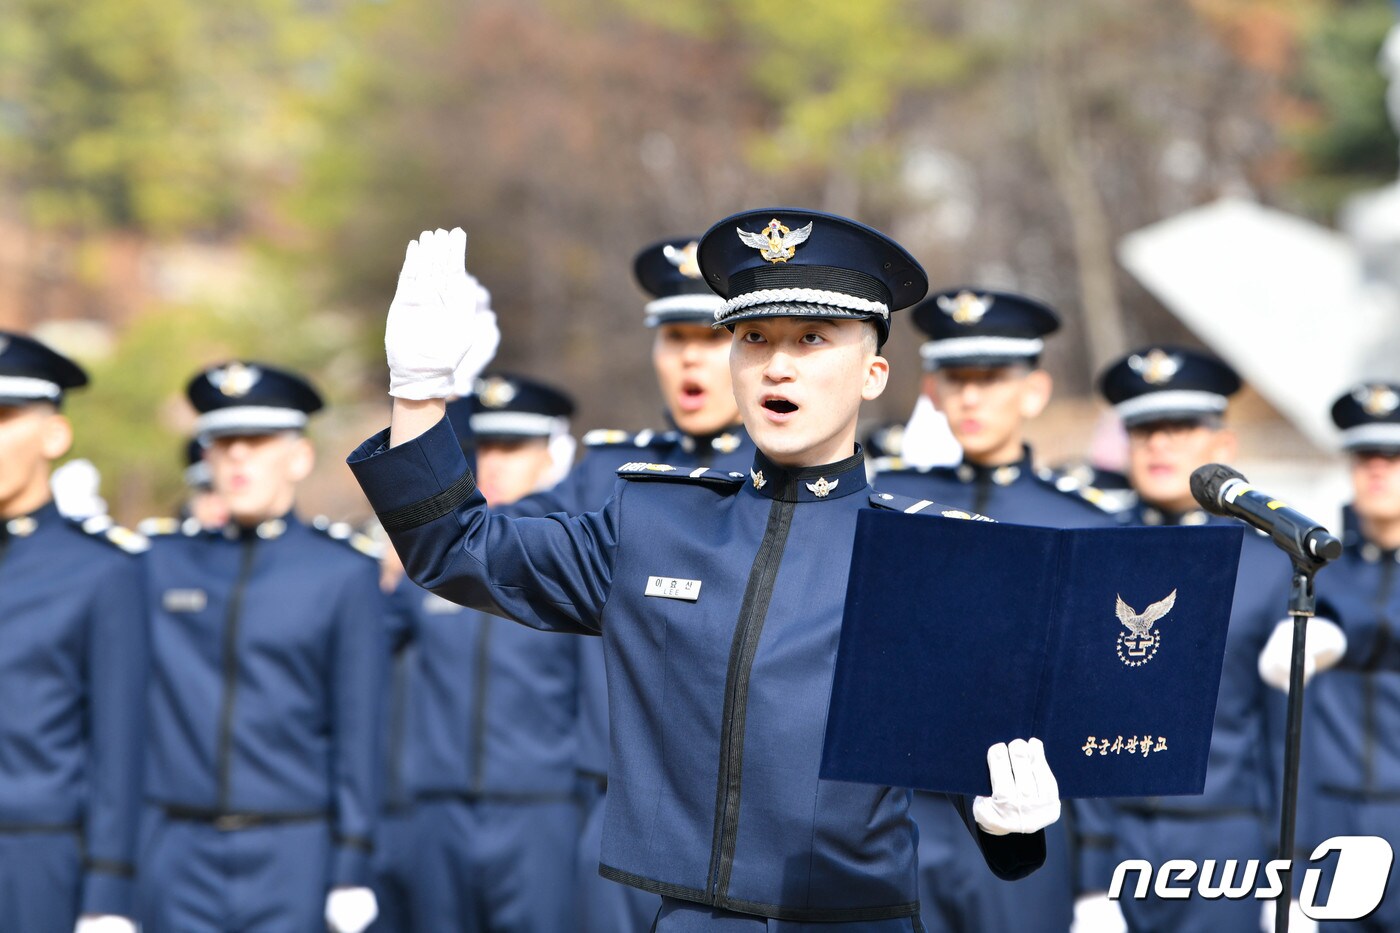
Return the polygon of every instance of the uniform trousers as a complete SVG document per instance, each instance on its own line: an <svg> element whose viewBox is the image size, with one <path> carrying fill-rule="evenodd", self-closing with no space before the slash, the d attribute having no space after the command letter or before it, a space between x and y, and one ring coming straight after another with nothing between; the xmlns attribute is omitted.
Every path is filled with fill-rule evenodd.
<svg viewBox="0 0 1400 933"><path fill-rule="evenodd" d="M160 812L148 816L139 875L139 897L143 933L302 933L324 929L324 906L329 887L331 833L327 821L317 819L225 830L208 821L172 818Z"/></svg>
<svg viewBox="0 0 1400 933"><path fill-rule="evenodd" d="M0 930L18 933L72 933L78 913L82 875L80 838L77 829L0 831Z"/></svg>

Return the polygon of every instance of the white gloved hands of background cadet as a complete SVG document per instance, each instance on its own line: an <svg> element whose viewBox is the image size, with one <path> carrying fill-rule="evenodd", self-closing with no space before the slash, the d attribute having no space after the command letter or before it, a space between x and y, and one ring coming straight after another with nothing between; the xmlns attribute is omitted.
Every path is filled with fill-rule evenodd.
<svg viewBox="0 0 1400 933"><path fill-rule="evenodd" d="M1079 896L1074 903L1073 917L1069 933L1127 933L1128 929L1124 915L1118 902L1109 898L1105 891Z"/></svg>
<svg viewBox="0 0 1400 933"><path fill-rule="evenodd" d="M125 917L117 915L85 915L78 918L73 933L137 933L137 927L133 921Z"/></svg>
<svg viewBox="0 0 1400 933"><path fill-rule="evenodd" d="M1308 621L1304 653L1304 684L1316 673L1331 667L1339 661L1346 651L1347 639L1341 628L1333 622L1316 616ZM1288 692L1293 640L1293 622L1290 618L1279 622L1270 636L1258 659L1259 674L1266 684L1284 692Z"/></svg>
<svg viewBox="0 0 1400 933"><path fill-rule="evenodd" d="M396 398L413 399L446 398L453 394L456 371L473 346L479 323L478 306L482 290L468 275L465 268L466 233L459 227L450 231L426 231L408 245L396 292L387 316L385 338L386 356L390 371L390 394Z"/></svg>
<svg viewBox="0 0 1400 933"><path fill-rule="evenodd" d="M1033 737L1029 741L1017 738L1010 743L999 743L990 747L987 754L991 780L992 796L975 798L973 806L974 819L984 832L998 836L1013 833L1033 833L1059 820L1061 809L1057 782L1048 765L1041 740Z"/></svg>
<svg viewBox="0 0 1400 933"><path fill-rule="evenodd" d="M362 933L378 916L377 900L371 889L363 887L339 887L331 890L327 897L325 908L325 921L331 933Z"/></svg>

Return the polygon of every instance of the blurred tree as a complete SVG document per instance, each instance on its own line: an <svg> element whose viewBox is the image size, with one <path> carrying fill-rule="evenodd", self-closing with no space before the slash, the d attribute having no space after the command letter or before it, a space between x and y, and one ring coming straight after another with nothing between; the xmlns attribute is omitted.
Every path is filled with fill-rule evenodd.
<svg viewBox="0 0 1400 933"><path fill-rule="evenodd" d="M1296 101L1283 115L1291 147L1304 162L1289 187L1301 207L1328 221L1341 201L1355 191L1394 181L1397 173L1397 139L1385 105L1386 80L1378 66L1379 51L1387 33L1396 24L1400 6L1354 0L1329 0L1319 14L1308 20L1298 67L1289 84Z"/></svg>

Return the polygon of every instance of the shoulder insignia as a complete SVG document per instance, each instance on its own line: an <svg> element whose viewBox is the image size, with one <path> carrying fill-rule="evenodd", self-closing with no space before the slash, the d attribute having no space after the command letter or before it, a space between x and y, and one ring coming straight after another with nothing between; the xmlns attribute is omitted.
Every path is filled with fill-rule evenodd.
<svg viewBox="0 0 1400 933"><path fill-rule="evenodd" d="M628 462L617 469L617 475L623 479L636 481L665 480L714 485L724 487L740 488L746 479L742 474L704 468L683 469L667 464L640 462Z"/></svg>
<svg viewBox="0 0 1400 933"><path fill-rule="evenodd" d="M1112 495L1104 490L1083 483L1071 474L1045 469L1038 469L1035 474L1037 479L1051 489L1072 499L1078 499L1110 515L1121 511L1124 506L1120 496Z"/></svg>
<svg viewBox="0 0 1400 933"><path fill-rule="evenodd" d="M898 471L906 469L906 465L902 457L898 456L883 456L872 459L871 465L876 474L881 473Z"/></svg>
<svg viewBox="0 0 1400 933"><path fill-rule="evenodd" d="M925 514L958 519L991 522L996 521L986 516L940 504L932 500L920 499L914 497L881 492L873 492L870 497L871 504L877 508L903 512L907 514Z"/></svg>
<svg viewBox="0 0 1400 933"><path fill-rule="evenodd" d="M377 561L384 556L384 546L369 536L356 531L352 525L346 522L334 522L325 516L316 516L310 524L311 528L326 537L344 544L363 555Z"/></svg>
<svg viewBox="0 0 1400 933"><path fill-rule="evenodd" d="M80 523L73 523L82 531L92 537L103 539L120 549L130 554L140 554L150 549L150 542L145 535L114 523L110 517L103 515L90 518Z"/></svg>
<svg viewBox="0 0 1400 933"><path fill-rule="evenodd" d="M633 442L634 435L625 431L614 429L594 429L585 433L582 438L582 443L589 447L627 444Z"/></svg>
<svg viewBox="0 0 1400 933"><path fill-rule="evenodd" d="M177 534L181 529L181 520L171 517L153 517L144 519L137 524L137 531L144 536L151 537Z"/></svg>

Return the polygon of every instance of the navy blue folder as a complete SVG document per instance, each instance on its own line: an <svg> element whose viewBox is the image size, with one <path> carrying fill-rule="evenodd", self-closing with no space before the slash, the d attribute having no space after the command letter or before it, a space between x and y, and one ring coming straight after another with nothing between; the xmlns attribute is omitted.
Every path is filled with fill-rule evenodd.
<svg viewBox="0 0 1400 933"><path fill-rule="evenodd" d="M1040 737L1063 797L1182 795L1202 792L1243 530L1232 526L1060 530L871 510L860 514L829 713L821 777L971 795L991 793L985 750L995 742Z"/></svg>

